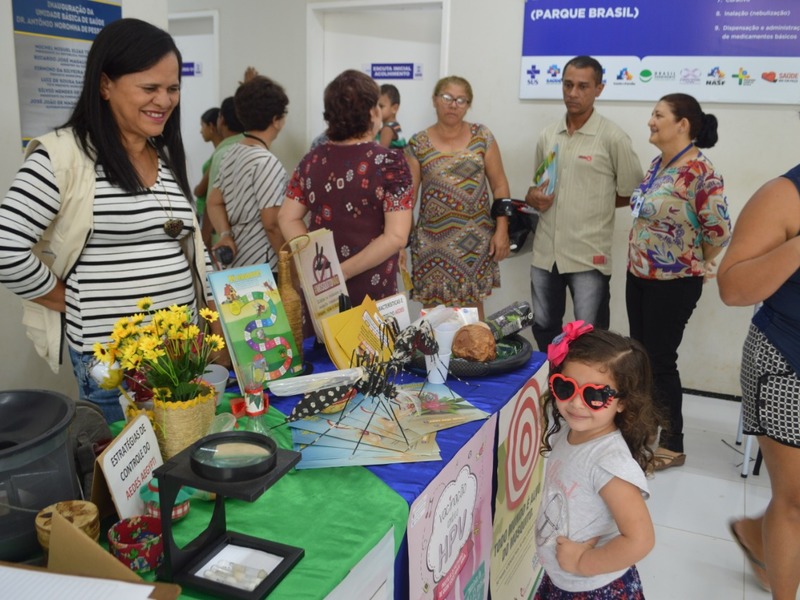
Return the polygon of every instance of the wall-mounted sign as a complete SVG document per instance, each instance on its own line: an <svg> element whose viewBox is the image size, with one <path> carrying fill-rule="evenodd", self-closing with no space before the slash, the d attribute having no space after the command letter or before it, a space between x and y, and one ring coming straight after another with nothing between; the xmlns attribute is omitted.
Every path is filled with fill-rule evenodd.
<svg viewBox="0 0 800 600"><path fill-rule="evenodd" d="M597 58L605 69L603 98L622 100L656 100L667 93L680 92L691 94L701 101L743 103L797 104L800 100L800 13L796 0L674 0L667 2L632 0L616 5L600 5L594 0L527 0L525 4L522 57L520 68L520 97L524 99L560 99L562 70L569 58L585 54Z"/></svg>
<svg viewBox="0 0 800 600"><path fill-rule="evenodd" d="M12 0L15 46L22 140L23 147L34 137L44 134L65 123L68 119L82 88L86 59L92 41L105 25L121 17L121 6L120 2L83 0Z"/></svg>
<svg viewBox="0 0 800 600"><path fill-rule="evenodd" d="M423 69L421 64L417 63L373 63L366 66L364 71L376 80L396 79L422 79L423 75Z"/></svg>

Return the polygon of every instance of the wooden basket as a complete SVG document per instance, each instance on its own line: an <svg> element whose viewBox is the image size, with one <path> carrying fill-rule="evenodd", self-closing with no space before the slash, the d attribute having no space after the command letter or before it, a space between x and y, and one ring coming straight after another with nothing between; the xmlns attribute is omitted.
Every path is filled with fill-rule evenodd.
<svg viewBox="0 0 800 600"><path fill-rule="evenodd" d="M99 541L100 526L98 506L90 502L79 500L71 500L58 502L43 509L36 516L35 523L37 538L44 551L45 557L49 551L49 542L52 524L52 515L56 512L72 523L95 541Z"/></svg>
<svg viewBox="0 0 800 600"><path fill-rule="evenodd" d="M289 245L287 241L279 251L277 287L287 316L289 325L302 362L303 358L303 330L302 319L303 307L301 298L297 290L299 286L299 281L294 272L292 257L293 253L286 249Z"/></svg>
<svg viewBox="0 0 800 600"><path fill-rule="evenodd" d="M165 462L201 438L207 435L215 414L215 393L212 387L208 393L187 401L165 401L158 399L154 399L153 413L153 424L162 456Z"/></svg>

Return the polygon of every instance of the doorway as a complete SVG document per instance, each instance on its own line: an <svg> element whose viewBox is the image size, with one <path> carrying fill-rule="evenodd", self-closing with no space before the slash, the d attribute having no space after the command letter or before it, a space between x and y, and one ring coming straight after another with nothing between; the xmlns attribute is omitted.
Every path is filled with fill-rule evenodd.
<svg viewBox="0 0 800 600"><path fill-rule="evenodd" d="M318 3L308 5L307 22L308 64L306 132L308 142L325 129L323 114L323 94L325 85L345 69L362 70L375 78L378 84L391 83L397 87L401 97L401 107L397 117L406 139L431 124L435 119L431 99L435 83L447 69L448 24L450 0L372 0L374 1ZM376 76L375 65L413 65L410 76L403 75L398 68L387 78Z"/></svg>
<svg viewBox="0 0 800 600"><path fill-rule="evenodd" d="M168 29L180 51L182 56L181 119L181 130L186 156L189 183L193 188L200 181L202 174L202 165L211 155L213 151L212 145L203 141L200 132L200 118L205 111L212 107L218 107L221 100L219 96L219 76L218 15L217 11L194 12L169 14Z"/></svg>

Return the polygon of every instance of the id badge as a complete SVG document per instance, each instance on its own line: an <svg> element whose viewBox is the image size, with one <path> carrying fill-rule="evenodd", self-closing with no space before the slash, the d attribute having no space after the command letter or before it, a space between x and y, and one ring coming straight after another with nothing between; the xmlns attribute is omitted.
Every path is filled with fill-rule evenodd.
<svg viewBox="0 0 800 600"><path fill-rule="evenodd" d="M638 218L646 196L642 193L641 189L637 188L633 193L631 197L632 211L632 215L634 219Z"/></svg>

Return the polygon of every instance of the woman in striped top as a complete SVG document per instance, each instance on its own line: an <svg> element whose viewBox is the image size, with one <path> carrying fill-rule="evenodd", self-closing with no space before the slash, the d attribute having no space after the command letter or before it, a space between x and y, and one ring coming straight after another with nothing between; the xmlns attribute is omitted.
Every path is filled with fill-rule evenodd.
<svg viewBox="0 0 800 600"><path fill-rule="evenodd" d="M286 191L288 175L280 162L269 149L285 124L288 97L281 86L265 76L256 76L241 85L235 93L234 100L236 115L245 129L243 139L232 146L224 157L208 198L207 209L214 230L220 232L220 237L214 248L215 252L223 246L232 249L233 259L226 267L248 266L268 262L274 272L277 265L277 255L284 241L276 219Z"/></svg>
<svg viewBox="0 0 800 600"><path fill-rule="evenodd" d="M62 338L65 334L81 397L99 404L109 422L123 418L116 391L101 390L88 374L95 342L106 343L118 318L137 313L136 300L149 295L155 310L177 304L196 305L195 284L203 282L210 263L199 239L198 225L191 206L180 127L179 103L181 54L168 33L137 19L121 19L106 26L97 36L88 55L83 89L69 121L60 129L30 142L26 159L0 206L0 281L24 301L26 326L32 322L38 351L56 371L61 361ZM44 240L50 247L40 253Z"/></svg>

